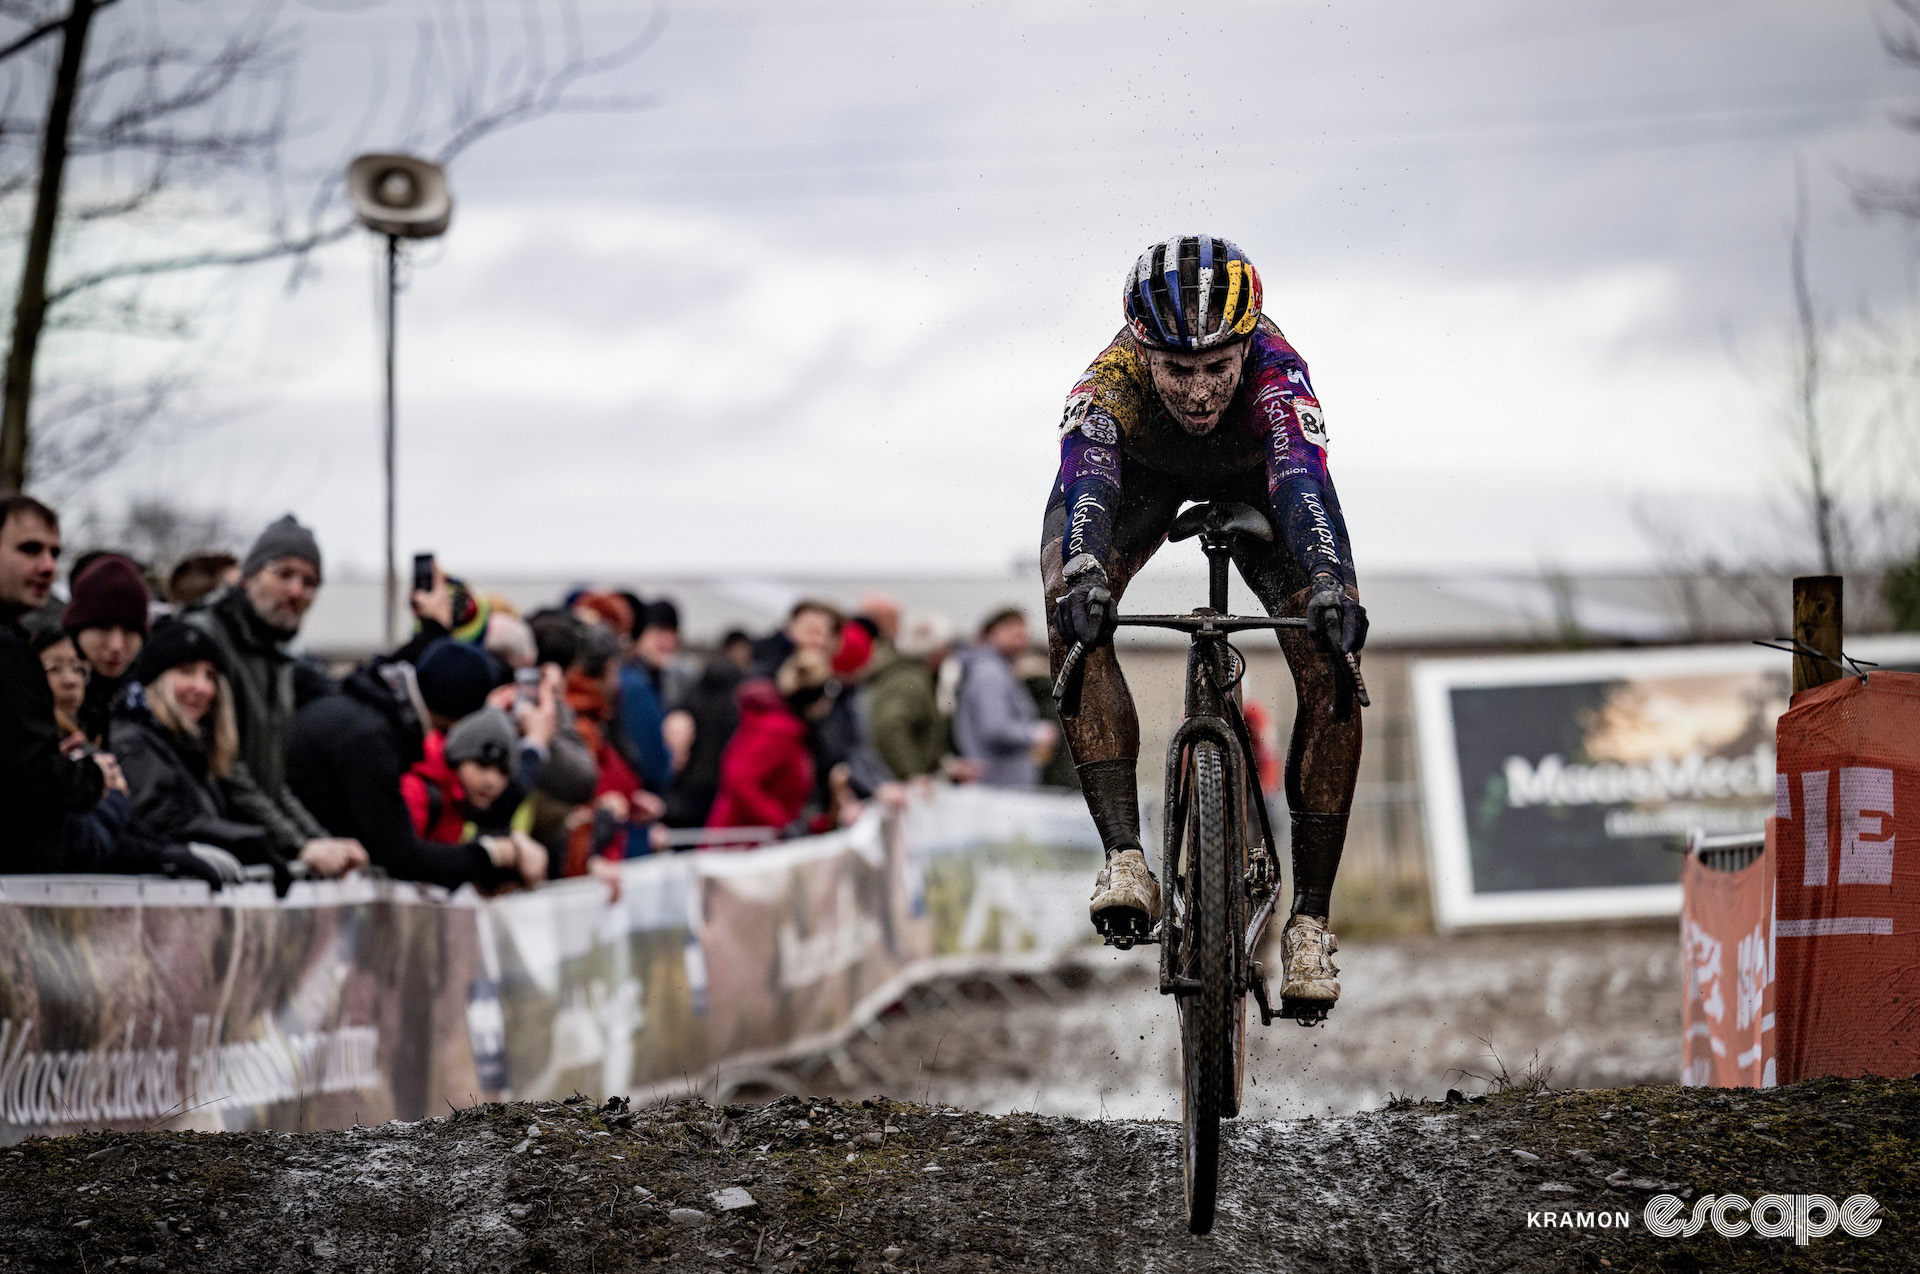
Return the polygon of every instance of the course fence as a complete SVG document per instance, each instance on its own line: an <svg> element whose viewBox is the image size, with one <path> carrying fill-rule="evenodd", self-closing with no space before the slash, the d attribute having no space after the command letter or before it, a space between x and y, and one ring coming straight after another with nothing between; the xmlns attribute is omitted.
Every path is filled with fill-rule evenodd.
<svg viewBox="0 0 1920 1274"><path fill-rule="evenodd" d="M762 1065L826 1048L882 1011L916 980L969 967L1036 967L1061 961L1092 936L1083 911L1100 844L1080 797L949 788L835 834L750 851L662 855L625 863L618 903L595 881L570 881L493 900L379 879L297 883L283 900L262 884L212 894L202 884L113 877L0 877L0 1140L98 1127L313 1130L415 1118L488 1099L685 1092L727 1068Z"/></svg>

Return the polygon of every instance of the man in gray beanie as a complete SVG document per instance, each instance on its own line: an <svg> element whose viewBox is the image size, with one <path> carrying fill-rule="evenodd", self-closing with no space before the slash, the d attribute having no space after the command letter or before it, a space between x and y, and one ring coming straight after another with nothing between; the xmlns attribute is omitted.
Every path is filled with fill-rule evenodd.
<svg viewBox="0 0 1920 1274"><path fill-rule="evenodd" d="M304 843L328 834L291 791L286 782L286 752L297 708L334 690L323 674L291 656L284 647L296 636L321 584L322 556L313 532L288 514L267 526L244 557L239 584L218 591L185 614L184 618L212 636L226 657L239 735L240 759L246 775L234 797L241 816L267 827L289 856L297 856Z"/></svg>

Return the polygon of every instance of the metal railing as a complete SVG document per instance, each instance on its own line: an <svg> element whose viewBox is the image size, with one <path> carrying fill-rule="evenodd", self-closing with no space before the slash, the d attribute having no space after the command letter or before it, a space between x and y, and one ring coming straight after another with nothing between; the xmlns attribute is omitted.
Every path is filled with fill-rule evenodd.
<svg viewBox="0 0 1920 1274"><path fill-rule="evenodd" d="M1696 828L1688 837L1688 851L1711 869L1730 872L1742 870L1758 860L1765 848L1765 833L1751 833L1711 836Z"/></svg>

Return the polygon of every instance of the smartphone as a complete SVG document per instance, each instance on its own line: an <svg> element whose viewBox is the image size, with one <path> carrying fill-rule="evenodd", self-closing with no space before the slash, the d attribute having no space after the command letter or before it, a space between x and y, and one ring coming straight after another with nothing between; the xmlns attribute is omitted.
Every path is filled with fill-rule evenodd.
<svg viewBox="0 0 1920 1274"><path fill-rule="evenodd" d="M541 681L541 671L538 666L515 669L514 679L516 688L516 703L531 706L537 702L539 685Z"/></svg>
<svg viewBox="0 0 1920 1274"><path fill-rule="evenodd" d="M431 552L415 554L413 561L412 592L430 592L434 586L435 564L435 555Z"/></svg>

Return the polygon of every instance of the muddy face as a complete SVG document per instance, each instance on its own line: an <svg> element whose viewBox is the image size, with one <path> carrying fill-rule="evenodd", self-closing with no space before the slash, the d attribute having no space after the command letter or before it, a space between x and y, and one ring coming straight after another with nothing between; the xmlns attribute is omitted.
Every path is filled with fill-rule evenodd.
<svg viewBox="0 0 1920 1274"><path fill-rule="evenodd" d="M1217 425L1241 382L1248 343L1242 340L1222 349L1191 353L1164 351L1145 351L1154 388L1171 415L1190 435L1207 436Z"/></svg>

